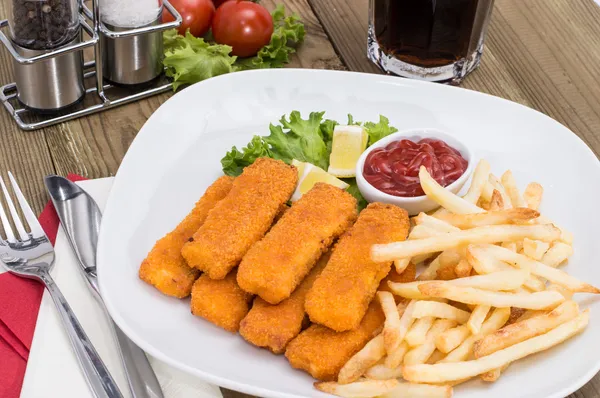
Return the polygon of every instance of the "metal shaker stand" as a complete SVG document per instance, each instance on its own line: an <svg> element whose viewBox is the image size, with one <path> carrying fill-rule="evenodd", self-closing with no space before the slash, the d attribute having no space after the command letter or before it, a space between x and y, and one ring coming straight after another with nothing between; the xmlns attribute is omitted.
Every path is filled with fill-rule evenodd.
<svg viewBox="0 0 600 398"><path fill-rule="evenodd" d="M89 36L88 40L81 41L43 54L28 58L21 56L14 47L11 40L4 34L3 29L8 27L8 20L0 20L0 40L18 64L27 65L57 57L71 52L82 51L89 47L94 47L94 60L84 63L84 78L86 82L92 81L91 87L86 88L86 100L81 104L74 106L71 110L45 115L34 112L21 105L17 99L17 85L13 83L0 87L0 101L11 116L22 130L31 131L102 111L132 102L167 91L172 90L172 83L163 76L150 85L143 88L128 87L122 88L106 83L103 78L103 53L100 43L100 35L113 39L117 39L167 30L181 25L182 17L167 0L162 1L164 7L175 19L174 21L157 25L131 29L117 32L110 29L101 21L98 0L92 0L92 11L83 2L80 9L79 22L83 32ZM89 97L96 97L90 102Z"/></svg>

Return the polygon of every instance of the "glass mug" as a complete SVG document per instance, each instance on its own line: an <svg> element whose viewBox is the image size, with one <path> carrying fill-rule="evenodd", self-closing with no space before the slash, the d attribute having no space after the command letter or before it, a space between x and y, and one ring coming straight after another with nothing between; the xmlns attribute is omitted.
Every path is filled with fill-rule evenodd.
<svg viewBox="0 0 600 398"><path fill-rule="evenodd" d="M458 84L479 65L482 53L485 34L492 11L494 0L370 0L369 8L368 57L385 72L405 77L431 81Z"/></svg>

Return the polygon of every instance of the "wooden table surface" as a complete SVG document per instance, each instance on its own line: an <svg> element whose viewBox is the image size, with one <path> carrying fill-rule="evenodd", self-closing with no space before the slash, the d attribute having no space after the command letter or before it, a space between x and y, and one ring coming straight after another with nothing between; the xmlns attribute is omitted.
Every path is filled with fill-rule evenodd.
<svg viewBox="0 0 600 398"><path fill-rule="evenodd" d="M464 81L462 87L495 95L523 104L542 112L564 124L585 141L598 156L600 149L600 7L591 0L496 0L481 66ZM41 179L51 172L62 175L77 173L89 178L105 177L114 175L133 138L147 119L170 95L164 94L102 113L34 132L21 132L5 111L0 109L0 173L5 179L8 169L15 174L34 209L39 213L48 199ZM290 66L321 69L344 69L372 73L381 73L366 58L367 18L368 0L276 0L303 17L307 30L306 41ZM2 48L0 63L0 83L5 84L13 81L11 56ZM570 397L585 398L600 397L600 374ZM249 397L244 394L223 390L225 398ZM0 15L6 16L7 0L0 3ZM263 4L273 8L274 0L263 0Z"/></svg>

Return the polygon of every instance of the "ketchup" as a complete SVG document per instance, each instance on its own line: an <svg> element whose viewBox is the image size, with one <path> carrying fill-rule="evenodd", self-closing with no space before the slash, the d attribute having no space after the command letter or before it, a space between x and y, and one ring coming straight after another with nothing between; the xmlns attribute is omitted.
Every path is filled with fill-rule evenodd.
<svg viewBox="0 0 600 398"><path fill-rule="evenodd" d="M459 178L467 170L468 163L456 149L451 147L442 140L426 138L416 142L406 139L392 142L385 147L373 150L366 158L363 171L364 178L374 187L388 194L403 197L412 197L424 195L419 178L419 170L421 166L425 166L430 175L442 186L448 186Z"/></svg>

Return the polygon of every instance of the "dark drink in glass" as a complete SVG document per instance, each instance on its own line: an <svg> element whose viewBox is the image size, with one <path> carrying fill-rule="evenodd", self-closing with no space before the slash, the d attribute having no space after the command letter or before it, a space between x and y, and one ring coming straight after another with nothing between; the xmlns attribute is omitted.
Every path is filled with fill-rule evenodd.
<svg viewBox="0 0 600 398"><path fill-rule="evenodd" d="M494 0L370 0L369 21L368 57L387 73L425 80L458 84L470 72L479 64L482 53L485 33L493 6Z"/></svg>

